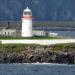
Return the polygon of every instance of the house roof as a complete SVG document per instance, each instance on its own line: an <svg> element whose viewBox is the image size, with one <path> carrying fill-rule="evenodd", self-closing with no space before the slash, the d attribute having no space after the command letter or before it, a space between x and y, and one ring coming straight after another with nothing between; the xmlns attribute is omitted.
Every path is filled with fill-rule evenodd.
<svg viewBox="0 0 75 75"><path fill-rule="evenodd" d="M5 22L7 21L0 21L0 29L4 29L2 28L9 29L21 29L21 22L17 21Z"/></svg>

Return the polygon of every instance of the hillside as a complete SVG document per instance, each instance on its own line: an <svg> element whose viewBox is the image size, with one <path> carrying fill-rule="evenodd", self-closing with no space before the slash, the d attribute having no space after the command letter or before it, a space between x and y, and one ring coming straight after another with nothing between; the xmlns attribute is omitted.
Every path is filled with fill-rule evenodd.
<svg viewBox="0 0 75 75"><path fill-rule="evenodd" d="M50 20L55 21L56 21L59 20L57 21L61 20L61 21L65 20L70 21L68 20L74 21L75 19L75 0L29 0L28 3L28 5L32 11L34 19L34 20L43 21L52 21ZM6 21L11 20L16 20L14 21L20 20L20 18L22 15L23 10L25 9L27 4L26 5L26 0L0 0L0 21L8 20Z"/></svg>

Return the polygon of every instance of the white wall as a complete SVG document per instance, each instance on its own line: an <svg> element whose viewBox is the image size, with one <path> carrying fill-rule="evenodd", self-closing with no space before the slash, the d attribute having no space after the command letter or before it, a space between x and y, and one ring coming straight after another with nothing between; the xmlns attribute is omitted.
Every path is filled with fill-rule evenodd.
<svg viewBox="0 0 75 75"><path fill-rule="evenodd" d="M0 40L1 43L4 44L35 44L46 45L57 44L70 43L75 43L75 39L55 39L51 40Z"/></svg>
<svg viewBox="0 0 75 75"><path fill-rule="evenodd" d="M27 19L29 20L23 19L22 20L22 37L32 37L32 19Z"/></svg>

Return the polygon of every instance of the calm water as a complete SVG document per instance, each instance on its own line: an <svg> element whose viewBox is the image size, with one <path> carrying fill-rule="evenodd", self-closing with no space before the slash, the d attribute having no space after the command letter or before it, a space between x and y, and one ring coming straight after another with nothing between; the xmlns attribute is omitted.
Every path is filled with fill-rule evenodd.
<svg viewBox="0 0 75 75"><path fill-rule="evenodd" d="M66 65L62 64L64 65L52 64L0 64L0 75L75 75L75 65Z"/></svg>

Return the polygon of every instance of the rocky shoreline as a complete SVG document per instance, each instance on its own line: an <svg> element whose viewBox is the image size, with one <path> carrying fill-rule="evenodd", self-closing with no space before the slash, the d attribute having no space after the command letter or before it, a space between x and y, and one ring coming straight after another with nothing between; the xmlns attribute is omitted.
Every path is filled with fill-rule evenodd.
<svg viewBox="0 0 75 75"><path fill-rule="evenodd" d="M59 63L64 64L62 63L67 64L75 64L75 44L66 44L62 45L57 45L47 46L33 45L17 45L19 46L13 45L0 45L0 63L37 63L35 62L44 63Z"/></svg>

